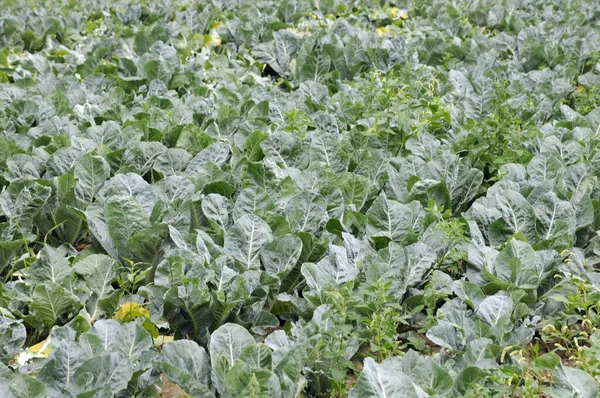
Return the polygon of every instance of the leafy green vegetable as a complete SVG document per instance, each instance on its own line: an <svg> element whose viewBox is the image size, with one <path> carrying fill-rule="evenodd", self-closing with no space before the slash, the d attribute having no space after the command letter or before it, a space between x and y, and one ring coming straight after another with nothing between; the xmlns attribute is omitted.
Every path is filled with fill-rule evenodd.
<svg viewBox="0 0 600 398"><path fill-rule="evenodd" d="M146 0L22 2L7 0L0 21L0 397L158 397L167 380L192 396L206 397L597 396L600 377L600 275L600 210L599 169L600 85L599 3L581 0L478 2L342 0L228 1Z"/></svg>

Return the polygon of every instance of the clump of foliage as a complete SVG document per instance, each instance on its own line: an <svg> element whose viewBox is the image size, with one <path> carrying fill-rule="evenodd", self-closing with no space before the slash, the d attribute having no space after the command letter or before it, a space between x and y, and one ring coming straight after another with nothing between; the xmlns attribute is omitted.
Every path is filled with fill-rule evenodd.
<svg viewBox="0 0 600 398"><path fill-rule="evenodd" d="M600 378L600 243L599 135L600 129L600 3L582 0L526 1L235 0L5 1L0 18L0 397L157 397L166 379L194 397L423 397L540 396L597 398Z"/></svg>

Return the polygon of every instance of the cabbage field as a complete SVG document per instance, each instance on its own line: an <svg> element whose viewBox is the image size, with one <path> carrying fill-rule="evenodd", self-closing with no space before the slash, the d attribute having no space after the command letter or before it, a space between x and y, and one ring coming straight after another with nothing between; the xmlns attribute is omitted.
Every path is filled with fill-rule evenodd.
<svg viewBox="0 0 600 398"><path fill-rule="evenodd" d="M251 398L599 397L600 373L600 1L589 0L0 0L0 398L200 397Z"/></svg>

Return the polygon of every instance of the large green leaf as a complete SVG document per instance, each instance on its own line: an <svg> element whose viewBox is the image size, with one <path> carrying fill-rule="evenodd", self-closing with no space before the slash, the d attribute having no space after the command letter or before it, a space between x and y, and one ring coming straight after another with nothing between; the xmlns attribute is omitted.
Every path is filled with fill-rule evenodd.
<svg viewBox="0 0 600 398"><path fill-rule="evenodd" d="M213 222L224 231L228 228L230 222L231 204L228 199L218 194L211 193L202 200L202 211L207 218Z"/></svg>
<svg viewBox="0 0 600 398"><path fill-rule="evenodd" d="M533 182L543 182L551 179L555 177L562 166L561 161L551 153L541 153L534 157L527 166L527 172Z"/></svg>
<svg viewBox="0 0 600 398"><path fill-rule="evenodd" d="M495 295L486 298L481 302L477 308L477 313L480 318L488 324L488 325L499 333L503 333L506 329L507 325L510 324L510 316L512 312L514 303L511 297Z"/></svg>
<svg viewBox="0 0 600 398"><path fill-rule="evenodd" d="M90 232L106 252L114 258L118 258L119 256L116 248L110 236L104 213L104 207L97 203L93 203L86 209L85 214Z"/></svg>
<svg viewBox="0 0 600 398"><path fill-rule="evenodd" d="M317 81L324 77L329 71L331 66L331 60L329 56L324 52L320 51L314 51L308 54L307 54L303 61L302 66L300 70L300 80L308 80Z"/></svg>
<svg viewBox="0 0 600 398"><path fill-rule="evenodd" d="M364 362L364 367L355 385L350 391L349 398L359 398L367 397L371 398L402 397L419 397L409 377L390 361L385 361L379 365L371 358L366 358Z"/></svg>
<svg viewBox="0 0 600 398"><path fill-rule="evenodd" d="M77 297L68 292L62 287L54 282L48 281L42 284L38 284L33 290L32 301L30 305L32 315L36 321L40 321L48 327L58 324L65 324L77 310L82 306Z"/></svg>
<svg viewBox="0 0 600 398"><path fill-rule="evenodd" d="M150 215L156 202L156 196L147 182L139 175L132 173L128 173L126 174L118 174L106 181L102 189L99 191L97 196L107 199L122 197L120 198L135 198L148 215Z"/></svg>
<svg viewBox="0 0 600 398"><path fill-rule="evenodd" d="M87 206L93 201L96 195L110 175L110 167L107 161L103 158L99 156L94 156L87 154L74 166L74 176L78 181L75 190L76 197Z"/></svg>
<svg viewBox="0 0 600 398"><path fill-rule="evenodd" d="M344 202L349 205L354 205L357 210L361 210L371 193L371 185L369 181L366 177L352 173L345 173L338 178L335 182L335 185L340 187L340 189L344 198Z"/></svg>
<svg viewBox="0 0 600 398"><path fill-rule="evenodd" d="M258 255L261 249L264 245L272 240L272 235L270 227L261 219L257 216L248 214L243 216L237 220L227 233L225 237L224 248L224 252L230 255L246 267L254 266L258 259Z"/></svg>
<svg viewBox="0 0 600 398"><path fill-rule="evenodd" d="M297 195L290 199L287 204L285 213L291 229L296 232L305 232L314 233L322 227L322 224L327 215L326 210L326 202L322 195L310 192L305 192Z"/></svg>
<svg viewBox="0 0 600 398"><path fill-rule="evenodd" d="M204 349L193 342L189 341L176 341L164 346L160 354L154 362L154 366L170 381L180 386L187 392L195 397L215 397L210 389L211 383L211 375L209 359Z"/></svg>
<svg viewBox="0 0 600 398"><path fill-rule="evenodd" d="M107 228L113 243L117 249L126 252L130 238L136 233L151 225L145 211L135 198L123 196L119 197L110 197L105 204L105 217Z"/></svg>
<svg viewBox="0 0 600 398"><path fill-rule="evenodd" d="M6 267L7 268L20 248L24 245L24 241L20 240L11 240L5 241L0 242L0 276Z"/></svg>
<svg viewBox="0 0 600 398"><path fill-rule="evenodd" d="M66 340L62 340L55 349L50 360L43 367L38 375L38 379L44 382L49 389L52 396L68 395L73 389L73 385L76 381L75 377L75 373L79 368L89 357L85 350L77 342Z"/></svg>
<svg viewBox="0 0 600 398"><path fill-rule="evenodd" d="M563 201L557 198L556 194L549 192L539 198L534 205L534 209L537 219L538 234L542 240L549 240L565 233L571 235L575 232L575 228L577 223L576 214L571 204L567 201Z"/></svg>
<svg viewBox="0 0 600 398"><path fill-rule="evenodd" d="M553 257L555 253L551 251L546 252L542 251L535 252L531 246L525 242L513 239L506 246L495 258L492 263L493 269L490 271L502 281L513 283L519 287L525 289L537 289L545 275L552 271L548 268L551 264L548 259Z"/></svg>
<svg viewBox="0 0 600 398"><path fill-rule="evenodd" d="M227 373L225 377L226 387L227 392L232 396L247 397L267 397L278 398L282 397L280 382L278 377L268 369L253 369L247 364L242 362L235 365Z"/></svg>
<svg viewBox="0 0 600 398"><path fill-rule="evenodd" d="M222 326L212 334L209 347L211 358L220 356L224 356L230 365L232 366L237 358L241 353L244 348L254 343L254 340L249 332L241 326L236 324L229 323Z"/></svg>
<svg viewBox="0 0 600 398"><path fill-rule="evenodd" d="M511 190L507 190L498 195L496 199L503 218L508 229L512 234L521 233L528 239L531 244L537 242L536 225L536 219L534 210L530 203L519 193Z"/></svg>
<svg viewBox="0 0 600 398"><path fill-rule="evenodd" d="M402 358L401 371L408 376L418 386L424 390L427 394L437 394L441 395L449 392L453 384L453 379L447 372L430 357L420 355L413 350L409 350Z"/></svg>
<svg viewBox="0 0 600 398"><path fill-rule="evenodd" d="M217 165L221 165L225 163L230 154L229 146L223 142L217 142L210 145L195 156L189 163L186 168L185 173L187 175L193 175L199 172L202 167L209 163L213 163Z"/></svg>
<svg viewBox="0 0 600 398"><path fill-rule="evenodd" d="M191 198L195 191L194 184L184 177L180 176L169 176L152 185L152 187L158 199L163 201L169 205L178 200L186 200Z"/></svg>
<svg viewBox="0 0 600 398"><path fill-rule="evenodd" d="M240 301L234 300L228 302L222 303L217 300L214 294L212 296L207 288L196 280L192 279L183 286L174 286L169 289L164 296L163 315L172 327L181 335L203 344L207 343L210 337L210 333L222 323L229 313Z"/></svg>
<svg viewBox="0 0 600 398"><path fill-rule="evenodd" d="M177 175L185 170L192 157L186 150L178 148L169 148L168 150L157 157L154 163L154 170L155 170L167 176Z"/></svg>
<svg viewBox="0 0 600 398"><path fill-rule="evenodd" d="M284 169L290 167L305 168L307 161L306 149L303 145L302 141L298 139L295 135L285 132L276 132L272 134L265 140L260 143L260 146L265 156L272 160L278 165Z"/></svg>
<svg viewBox="0 0 600 398"><path fill-rule="evenodd" d="M320 272L327 274L336 284L340 285L355 279L358 274L358 270L355 264L349 258L346 248L342 246L330 245L326 256L320 261L316 265ZM318 282L323 282L322 278L319 278Z"/></svg>
<svg viewBox="0 0 600 398"><path fill-rule="evenodd" d="M114 394L126 388L129 381L133 374L133 368L131 363L128 358L118 353L113 353L92 358L82 363L80 367L75 371L74 378L77 384L77 388L81 393L88 392L103 388Z"/></svg>
<svg viewBox="0 0 600 398"><path fill-rule="evenodd" d="M19 352L19 351L25 342L26 336L26 331L24 325L19 321L13 320L0 315L0 341L3 341L0 345L0 363L6 363L10 360L12 360L14 355Z"/></svg>
<svg viewBox="0 0 600 398"><path fill-rule="evenodd" d="M11 380L9 384L9 388L16 398L45 398L47 393L46 385L40 381L34 378L27 375L20 374L15 377Z"/></svg>
<svg viewBox="0 0 600 398"><path fill-rule="evenodd" d="M256 344L245 347L239 356L238 360L243 362L250 366L251 368L258 369L262 368L267 369L271 369L272 365L272 351L270 347L265 344L261 343L256 343Z"/></svg>
<svg viewBox="0 0 600 398"><path fill-rule="evenodd" d="M475 366L470 366L461 370L456 379L454 385L455 390L460 394L464 394L470 390L476 390L479 385L480 387L486 374L483 370Z"/></svg>
<svg viewBox="0 0 600 398"><path fill-rule="evenodd" d="M266 212L274 210L275 206L273 201L266 192L258 187L254 187L245 189L240 193L236 199L233 210L233 219L236 220L246 214L251 214L260 215Z"/></svg>
<svg viewBox="0 0 600 398"><path fill-rule="evenodd" d="M41 283L48 281L60 283L68 276L72 274L73 270L67 256L69 253L67 248L61 247L56 249L49 246L45 246L40 251L36 260L31 264L30 271L30 278L37 283Z"/></svg>
<svg viewBox="0 0 600 398"><path fill-rule="evenodd" d="M279 30L274 33L274 42L269 42L261 44L255 47L252 52L254 56L260 62L269 64L270 67L282 77L288 77L294 72L291 64L300 49L301 41L301 37L294 33L287 30Z"/></svg>
<svg viewBox="0 0 600 398"><path fill-rule="evenodd" d="M407 201L409 202L415 200L419 201L424 207L428 206L429 201L433 201L438 208L446 210L452 210L452 204L450 192L444 183L433 180L424 180L422 181L418 181L414 183L409 193Z"/></svg>
<svg viewBox="0 0 600 398"><path fill-rule="evenodd" d="M37 215L50 197L51 193L51 188L37 183L30 187L26 186L11 198L11 192L5 189L0 196L0 208L9 221L9 226L2 231L2 241L10 241L15 237L29 234L33 226L35 216Z"/></svg>
<svg viewBox="0 0 600 398"><path fill-rule="evenodd" d="M221 392L225 391L227 387L226 375L234 365L236 360L245 348L255 343L254 339L245 328L237 324L227 323L222 326L213 332L210 338L209 350L213 377L217 390Z"/></svg>
<svg viewBox="0 0 600 398"><path fill-rule="evenodd" d="M431 268L437 259L436 253L427 245L419 242L409 246L406 248L405 263L399 271L404 287L407 288L417 285L423 281L423 278Z"/></svg>
<svg viewBox="0 0 600 398"><path fill-rule="evenodd" d="M294 235L287 234L276 238L271 242L267 243L260 252L260 259L263 266L267 272L280 278L285 277L296 265L301 255L303 246L301 239Z"/></svg>
<svg viewBox="0 0 600 398"><path fill-rule="evenodd" d="M113 352L117 352L122 354L126 358L134 365L134 369L137 367L136 364L139 360L143 358L144 354L153 347L153 342L152 337L147 330L134 322L130 322L121 325L115 337L116 342L113 347Z"/></svg>
<svg viewBox="0 0 600 398"><path fill-rule="evenodd" d="M552 395L558 398L567 397L590 398L597 398L599 390L598 385L592 376L582 370L559 365L553 378L552 389Z"/></svg>
<svg viewBox="0 0 600 398"><path fill-rule="evenodd" d="M397 242L401 242L412 230L412 213L409 207L398 202L387 198L383 193L373 202L366 214L368 218L367 227L366 231L368 236L373 237L386 237Z"/></svg>
<svg viewBox="0 0 600 398"><path fill-rule="evenodd" d="M131 251L132 260L142 263L144 266L153 268L161 260L162 250L170 230L166 224L162 223L157 223L132 235L128 243L127 248Z"/></svg>

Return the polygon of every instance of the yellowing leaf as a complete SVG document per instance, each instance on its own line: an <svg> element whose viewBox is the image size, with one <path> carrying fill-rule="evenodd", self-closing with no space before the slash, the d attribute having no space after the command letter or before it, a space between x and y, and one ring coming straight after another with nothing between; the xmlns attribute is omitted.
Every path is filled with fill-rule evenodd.
<svg viewBox="0 0 600 398"><path fill-rule="evenodd" d="M208 46L209 45L214 44L212 45L219 46L221 43L221 38L217 36L213 35L205 35L204 38L204 45Z"/></svg>
<svg viewBox="0 0 600 398"><path fill-rule="evenodd" d="M390 17L395 18L398 16L398 8L394 7L388 9L387 12Z"/></svg>
<svg viewBox="0 0 600 398"><path fill-rule="evenodd" d="M170 343L174 341L174 337L173 336L159 335L154 340L154 345L157 346L161 346L165 344Z"/></svg>
<svg viewBox="0 0 600 398"><path fill-rule="evenodd" d="M28 363L31 359L36 358L47 358L48 356L53 350L55 347L51 343L49 338L22 351L16 356L15 356L14 360L19 366L23 366Z"/></svg>
<svg viewBox="0 0 600 398"><path fill-rule="evenodd" d="M221 23L220 21L216 23L211 26L212 29L216 29L222 25L222 21Z"/></svg>
<svg viewBox="0 0 600 398"><path fill-rule="evenodd" d="M138 317L143 317L149 320L149 311L145 308L136 303L132 302L127 302L122 305L112 319L119 320L126 322L129 322Z"/></svg>
<svg viewBox="0 0 600 398"><path fill-rule="evenodd" d="M388 33L389 31L389 29L385 27L381 27L376 29L376 34L381 37L382 37L384 33Z"/></svg>
<svg viewBox="0 0 600 398"><path fill-rule="evenodd" d="M41 352L47 342L47 340L43 340L43 341L28 348L31 353L36 353Z"/></svg>
<svg viewBox="0 0 600 398"><path fill-rule="evenodd" d="M33 358L35 356L31 354L26 351L21 351L14 359L15 363L20 366L24 366L27 362Z"/></svg>
<svg viewBox="0 0 600 398"><path fill-rule="evenodd" d="M404 20L408 19L409 17L406 11L402 11L400 14L400 18Z"/></svg>

